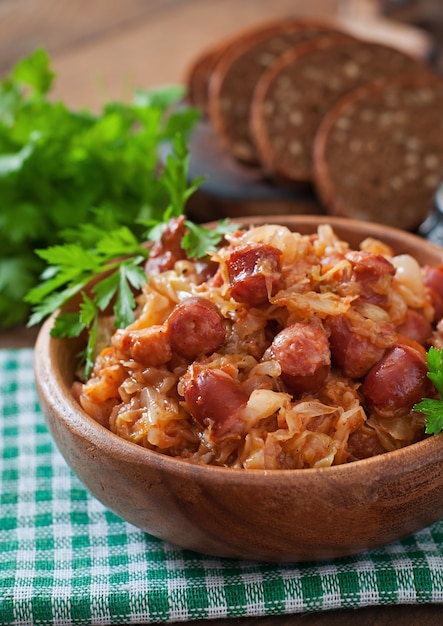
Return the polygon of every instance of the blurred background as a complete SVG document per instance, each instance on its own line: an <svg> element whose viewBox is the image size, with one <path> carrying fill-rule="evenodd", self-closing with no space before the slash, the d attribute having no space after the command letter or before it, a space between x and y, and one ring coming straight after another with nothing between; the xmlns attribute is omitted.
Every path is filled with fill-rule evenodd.
<svg viewBox="0 0 443 626"><path fill-rule="evenodd" d="M443 0L317 0L310 2L303 0L173 0L33 0L0 0L0 74L5 75L17 60L33 51L37 47L43 47L49 52L57 77L53 92L54 98L62 98L69 106L95 108L112 99L129 100L135 87L147 88L166 83L183 81L190 62L204 47L242 28L270 18L292 15L338 18L355 27L359 32L423 55L433 54L433 62L443 71Z"/></svg>

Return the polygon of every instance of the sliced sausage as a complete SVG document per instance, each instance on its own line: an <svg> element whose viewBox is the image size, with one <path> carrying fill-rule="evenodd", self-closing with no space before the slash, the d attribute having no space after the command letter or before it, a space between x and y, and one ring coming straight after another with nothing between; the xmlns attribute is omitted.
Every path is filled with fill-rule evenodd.
<svg viewBox="0 0 443 626"><path fill-rule="evenodd" d="M194 364L188 370L184 378L183 393L186 404L193 418L204 427L212 424L214 436L223 436L227 434L241 434L243 427L240 418L240 414L248 402L248 397L237 381L223 371Z"/></svg>
<svg viewBox="0 0 443 626"><path fill-rule="evenodd" d="M170 315L166 323L172 351L187 359L192 360L204 355L212 354L223 344L225 337L225 330L224 319L216 305L207 299L200 297L189 297L177 306Z"/></svg>
<svg viewBox="0 0 443 626"><path fill-rule="evenodd" d="M186 258L186 254L182 247L182 242L185 231L185 216L171 218L168 222L162 234L159 242L154 243L151 249L149 257L145 265L145 271L147 274L152 273L157 273L173 269L176 261Z"/></svg>
<svg viewBox="0 0 443 626"><path fill-rule="evenodd" d="M425 351L419 351L410 346L404 344L394 346L388 350L384 356L368 373L362 387L363 395L367 406L383 417L390 417L408 414L413 408L414 404L430 393L430 382L427 376L427 367Z"/></svg>
<svg viewBox="0 0 443 626"><path fill-rule="evenodd" d="M169 340L168 333L163 325L155 325L145 329L135 330L120 329L115 332L112 338L112 343L114 347L120 354L123 359L132 359L147 366L157 367L165 364L172 358L172 352Z"/></svg>
<svg viewBox="0 0 443 626"><path fill-rule="evenodd" d="M364 251L359 251L351 250L345 254L345 258L351 262L354 271L359 281L373 285L382 277L395 275L396 270L392 263L382 255Z"/></svg>
<svg viewBox="0 0 443 626"><path fill-rule="evenodd" d="M424 266L422 269L424 284L430 296L432 304L434 308L434 321L438 321L443 318L443 264L435 266Z"/></svg>
<svg viewBox="0 0 443 626"><path fill-rule="evenodd" d="M350 251L346 253L345 258L351 262L354 274L354 278L359 285L361 291L360 296L363 300L382 307L386 307L388 303L389 291L396 270L391 262L381 255L363 251Z"/></svg>
<svg viewBox="0 0 443 626"><path fill-rule="evenodd" d="M416 341L421 345L426 346L432 336L432 332L433 332L431 324L427 318L422 314L420 312L413 309L408 309L406 315L405 320L397 328L398 332Z"/></svg>
<svg viewBox="0 0 443 626"><path fill-rule="evenodd" d="M238 302L244 303L250 306L257 306L267 303L270 296L274 295L281 287L282 278L280 261L281 251L271 245L263 244L248 244L235 250L230 256L227 262L228 272L232 297Z"/></svg>
<svg viewBox="0 0 443 626"><path fill-rule="evenodd" d="M329 340L333 362L341 371L346 376L353 379L358 379L364 376L370 369L383 356L385 349L374 344L369 337L359 334L352 329L345 315L338 315L332 316L326 320L325 325L330 333Z"/></svg>
<svg viewBox="0 0 443 626"><path fill-rule="evenodd" d="M296 323L287 327L277 334L267 352L267 356L277 361L281 368L281 378L287 387L292 391L299 394L304 393L313 393L319 390L325 381L329 373L331 360L330 349L327 335L324 329L320 325Z"/></svg>
<svg viewBox="0 0 443 626"><path fill-rule="evenodd" d="M359 460L372 457L386 452L379 439L375 430L366 424L362 424L357 430L350 434L347 446L350 460Z"/></svg>

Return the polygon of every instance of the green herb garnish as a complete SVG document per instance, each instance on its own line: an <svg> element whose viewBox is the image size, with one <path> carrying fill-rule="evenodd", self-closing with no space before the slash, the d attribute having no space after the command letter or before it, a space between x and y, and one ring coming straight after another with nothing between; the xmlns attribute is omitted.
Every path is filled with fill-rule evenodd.
<svg viewBox="0 0 443 626"><path fill-rule="evenodd" d="M200 258L215 250L221 239L226 233L231 232L239 227L226 219L220 221L215 229L210 229L186 220L185 223L188 229L183 239L183 247L187 250L190 257Z"/></svg>
<svg viewBox="0 0 443 626"><path fill-rule="evenodd" d="M185 158L174 159L171 166L159 170L163 155L174 138L182 137L182 146L175 144L179 153L199 116L195 109L184 106L182 102L184 92L182 86L172 86L147 92L138 91L131 103L107 103L98 115L89 111L72 111L64 103L51 100L50 91L55 77L45 50L38 50L14 67L10 75L0 82L0 328L22 323L28 318L30 301L24 296L38 284L47 259L33 252L65 243L70 238L75 243L82 244L89 237L91 247L100 239L100 233L119 231L119 236L111 235L115 244L123 234L118 230L126 226L140 239L145 231L147 222L162 223L166 211L175 213L194 189L182 185L183 177L177 169L186 167ZM78 241L80 225L85 225L82 242ZM81 260L83 265L98 262L90 258ZM87 268L81 267L85 280Z"/></svg>
<svg viewBox="0 0 443 626"><path fill-rule="evenodd" d="M443 429L443 399L432 399L426 398L414 406L415 410L420 411L426 415L426 425L425 432L428 434L439 434ZM427 353L427 357L428 371L427 376L432 382L439 393L441 398L443 398L443 350L430 347Z"/></svg>
<svg viewBox="0 0 443 626"><path fill-rule="evenodd" d="M41 277L41 283L29 291L25 299L34 307L28 325L35 325L56 311L75 295L82 294L78 311L59 313L51 333L55 337L75 337L87 330L87 345L83 355L86 376L91 372L97 338L98 318L111 306L115 327L124 328L134 320L135 299L134 291L140 290L147 278L142 265L149 256L149 247L141 243L134 232L126 225L109 231L96 225L82 224L64 232L65 243L35 251L47 266ZM158 182L166 188L168 201L160 219L152 219L142 222L147 229L144 240L156 240L169 218L183 215L187 200L197 187L199 181L188 182L189 153L182 136L178 134L173 143L174 149L168 156ZM209 229L195 224L189 220L185 220L187 231L182 244L190 257L198 258L203 257L213 250L227 232L238 227L223 220L217 228ZM90 287L89 294L85 290L86 286Z"/></svg>

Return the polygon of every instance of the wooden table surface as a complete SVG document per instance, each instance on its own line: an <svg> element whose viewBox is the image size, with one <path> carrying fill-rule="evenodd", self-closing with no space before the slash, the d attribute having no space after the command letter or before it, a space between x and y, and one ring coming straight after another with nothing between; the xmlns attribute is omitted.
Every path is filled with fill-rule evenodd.
<svg viewBox="0 0 443 626"><path fill-rule="evenodd" d="M443 1L439 0L377 2L373 0L317 0L313 3L301 0L169 0L19 0L0 0L0 75L5 75L16 61L40 46L49 52L57 76L53 96L62 99L71 107L97 109L111 99L129 100L136 87L148 88L162 84L183 82L187 68L194 56L206 46L239 29L272 18L293 14L351 18L366 31L372 28L377 38L395 43L421 54L431 45L435 66L443 71ZM331 626L404 624L410 626L443 624L443 606L403 606L379 607L290 616L217 620L213 626L287 626L294 624L310 626L327 624ZM36 336L36 329L17 328L0 334L0 347L17 347L32 346ZM192 621L192 626L203 623Z"/></svg>

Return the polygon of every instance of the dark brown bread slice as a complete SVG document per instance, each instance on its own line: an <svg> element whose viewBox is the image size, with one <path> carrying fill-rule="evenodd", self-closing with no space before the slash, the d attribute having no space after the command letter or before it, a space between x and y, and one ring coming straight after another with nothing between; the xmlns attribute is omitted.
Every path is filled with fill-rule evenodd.
<svg viewBox="0 0 443 626"><path fill-rule="evenodd" d="M337 33L338 29L328 24L307 21L286 19L247 33L239 38L235 45L231 45L220 57L212 72L209 84L209 117L224 147L233 157L246 163L257 164L258 160L256 150L250 134L250 108L255 87L260 77L281 54L296 44L333 33Z"/></svg>
<svg viewBox="0 0 443 626"><path fill-rule="evenodd" d="M331 214L377 222L413 231L430 211L434 194L443 177L443 78L429 74L412 76L404 75L373 83L351 93L336 105L325 118L318 131L314 146L314 165L316 190L327 211Z"/></svg>
<svg viewBox="0 0 443 626"><path fill-rule="evenodd" d="M407 71L412 72L422 72L426 66L420 61L412 58L398 50L379 44L341 37L330 37L297 46L278 59L259 81L254 96L252 107L251 129L261 161L265 170L275 178L292 181L299 184L310 184L312 180L312 148L315 135L321 121L328 111L343 95L368 82Z"/></svg>
<svg viewBox="0 0 443 626"><path fill-rule="evenodd" d="M193 61L187 70L184 82L187 88L187 99L191 105L199 109L205 117L208 112L208 94L209 80L213 70L218 60L224 49L224 45L222 44L209 48L201 52Z"/></svg>
<svg viewBox="0 0 443 626"><path fill-rule="evenodd" d="M185 77L185 84L188 89L188 99L191 104L199 109L205 116L208 112L209 82L216 64L221 57L222 54L227 53L229 49L237 45L242 44L247 40L251 40L257 37L263 37L267 32L274 33L276 28L280 28L282 24L280 20L261 23L241 30L230 35L201 51L201 53L194 58L187 70Z"/></svg>

